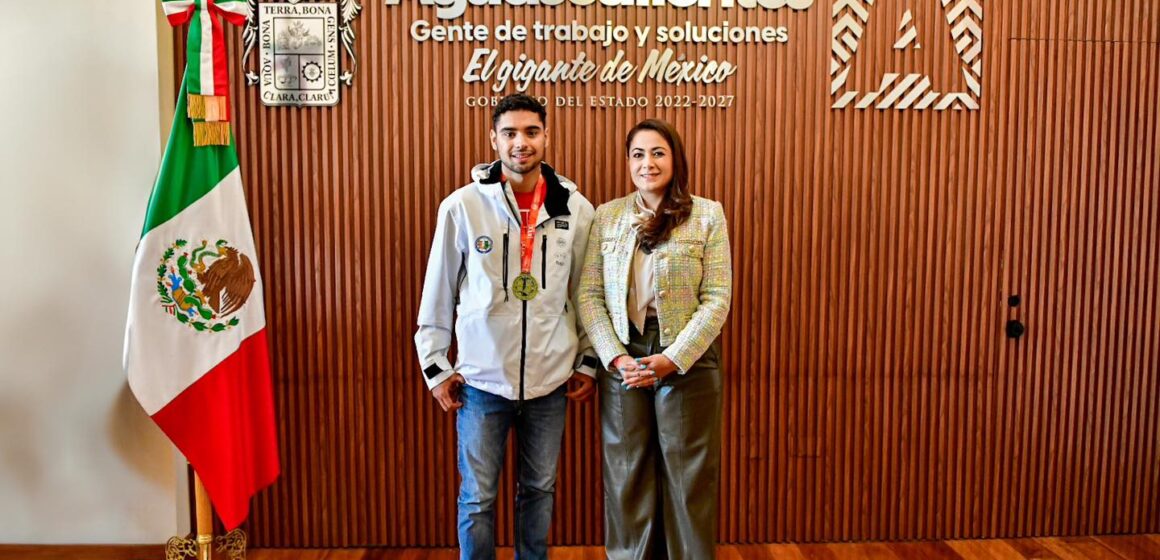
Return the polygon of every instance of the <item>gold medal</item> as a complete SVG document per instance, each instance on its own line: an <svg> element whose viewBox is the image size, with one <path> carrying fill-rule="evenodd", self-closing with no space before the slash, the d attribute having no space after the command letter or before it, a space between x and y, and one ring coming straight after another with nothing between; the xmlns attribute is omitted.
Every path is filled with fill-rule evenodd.
<svg viewBox="0 0 1160 560"><path fill-rule="evenodd" d="M512 291L516 298L523 301L530 301L538 295L539 289L537 280L530 273L523 273L516 277L512 285Z"/></svg>
<svg viewBox="0 0 1160 560"><path fill-rule="evenodd" d="M537 296L540 288L538 283L534 276L530 273L535 245L535 236L537 220L546 192L546 181L542 175L537 182L531 205L528 210L528 214L521 224L521 274L516 277L512 285L512 293L520 300L525 302L530 301Z"/></svg>

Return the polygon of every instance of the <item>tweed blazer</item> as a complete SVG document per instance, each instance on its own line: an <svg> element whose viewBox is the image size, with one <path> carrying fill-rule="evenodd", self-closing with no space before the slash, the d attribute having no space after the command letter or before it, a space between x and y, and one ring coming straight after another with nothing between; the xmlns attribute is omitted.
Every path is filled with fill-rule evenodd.
<svg viewBox="0 0 1160 560"><path fill-rule="evenodd" d="M678 368L682 374L689 370L720 334L731 304L732 280L731 252L726 220L720 203L694 196L692 212L685 222L673 230L670 239L655 249L654 268L654 293L660 331L660 345L667 347L663 352ZM635 194L602 204L597 210L591 229L577 302L580 318L603 364L609 368L616 357L627 353L624 346L629 343L629 326L627 300L630 269L637 244L637 234L631 226Z"/></svg>

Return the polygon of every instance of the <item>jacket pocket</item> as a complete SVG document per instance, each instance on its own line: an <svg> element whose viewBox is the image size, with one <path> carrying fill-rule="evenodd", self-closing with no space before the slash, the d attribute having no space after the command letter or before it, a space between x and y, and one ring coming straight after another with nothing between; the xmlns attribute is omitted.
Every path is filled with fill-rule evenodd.
<svg viewBox="0 0 1160 560"><path fill-rule="evenodd" d="M699 242L674 241L667 244L664 250L666 257L662 269L660 283L670 290L677 290L681 288L699 286L702 280L703 272L704 244Z"/></svg>
<svg viewBox="0 0 1160 560"><path fill-rule="evenodd" d="M673 244L671 251L673 256L699 260L703 259L704 253L704 243L696 241L678 241Z"/></svg>
<svg viewBox="0 0 1160 560"><path fill-rule="evenodd" d="M547 290L548 284L547 278L548 248L548 237L546 233L542 235L541 252L541 287Z"/></svg>
<svg viewBox="0 0 1160 560"><path fill-rule="evenodd" d="M537 249L539 262L538 277L541 293L533 300L537 311L556 316L566 313L566 304L569 294L570 281L579 279L571 279L572 247L573 239L569 230L560 228L550 228L541 231Z"/></svg>

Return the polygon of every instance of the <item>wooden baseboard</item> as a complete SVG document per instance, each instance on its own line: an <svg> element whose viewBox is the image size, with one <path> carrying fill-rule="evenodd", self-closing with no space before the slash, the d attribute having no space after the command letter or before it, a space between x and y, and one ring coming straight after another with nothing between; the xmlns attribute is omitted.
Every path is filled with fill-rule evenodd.
<svg viewBox="0 0 1160 560"><path fill-rule="evenodd" d="M1160 535L1106 535L1095 536L913 542L888 542L813 544L724 545L718 547L717 560L762 560L822 558L832 560L857 560L867 558L891 560L992 560L997 558L1016 560L1152 560L1160 558ZM0 545L0 560L165 560L164 545L101 546L97 545ZM250 549L246 560L457 560L458 552L450 548L402 549L370 548L366 549ZM550 556L554 560L605 560L603 546L553 547ZM498 550L498 560L510 560L514 557L511 547ZM226 560L221 555L213 560Z"/></svg>
<svg viewBox="0 0 1160 560"><path fill-rule="evenodd" d="M0 560L165 560L165 545L18 545L0 544Z"/></svg>

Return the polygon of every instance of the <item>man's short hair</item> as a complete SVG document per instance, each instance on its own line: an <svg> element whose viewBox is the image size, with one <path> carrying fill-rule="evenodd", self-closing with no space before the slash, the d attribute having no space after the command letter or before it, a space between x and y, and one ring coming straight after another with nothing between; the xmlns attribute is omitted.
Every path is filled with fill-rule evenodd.
<svg viewBox="0 0 1160 560"><path fill-rule="evenodd" d="M543 104L527 94L517 93L503 97L495 107L492 114L493 128L497 125L500 118L503 114L513 111L527 111L537 114L545 127L547 126L547 111Z"/></svg>

